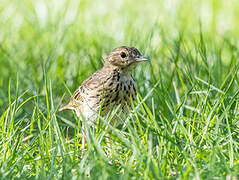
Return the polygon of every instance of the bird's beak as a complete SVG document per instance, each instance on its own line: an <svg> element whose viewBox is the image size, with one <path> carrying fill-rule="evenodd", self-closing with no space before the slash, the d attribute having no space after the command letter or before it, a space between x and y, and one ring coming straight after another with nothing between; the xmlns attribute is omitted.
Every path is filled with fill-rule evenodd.
<svg viewBox="0 0 239 180"><path fill-rule="evenodd" d="M140 56L136 58L135 59L136 62L148 61L150 59L143 56Z"/></svg>

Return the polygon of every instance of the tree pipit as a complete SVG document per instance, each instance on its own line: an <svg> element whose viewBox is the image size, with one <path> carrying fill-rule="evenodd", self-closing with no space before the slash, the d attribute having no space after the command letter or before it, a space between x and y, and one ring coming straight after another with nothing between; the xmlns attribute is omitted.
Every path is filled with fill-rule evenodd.
<svg viewBox="0 0 239 180"><path fill-rule="evenodd" d="M60 111L68 109L74 110L79 118L82 114L87 122L91 125L95 123L100 110L102 110L100 114L102 117L106 115L115 108L118 107L122 112L127 113L127 105L131 105L131 99L134 101L136 97L136 83L132 76L132 70L137 66L138 62L147 61L148 59L142 56L136 48L132 47L125 46L121 46L112 50L110 54L106 59L104 66L84 81L74 93L70 101L67 105L60 108ZM83 138L82 147L84 150L85 144L85 136Z"/></svg>

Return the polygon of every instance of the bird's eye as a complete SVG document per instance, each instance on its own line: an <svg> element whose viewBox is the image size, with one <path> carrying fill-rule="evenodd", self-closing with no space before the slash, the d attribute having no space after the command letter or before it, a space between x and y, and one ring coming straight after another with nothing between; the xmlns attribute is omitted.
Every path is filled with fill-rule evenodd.
<svg viewBox="0 0 239 180"><path fill-rule="evenodd" d="M121 52L120 55L123 59L124 58L127 56L125 52Z"/></svg>

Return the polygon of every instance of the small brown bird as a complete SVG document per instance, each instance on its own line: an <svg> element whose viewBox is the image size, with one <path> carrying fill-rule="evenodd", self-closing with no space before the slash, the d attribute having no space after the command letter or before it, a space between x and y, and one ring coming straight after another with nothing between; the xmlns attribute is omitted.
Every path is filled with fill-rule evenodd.
<svg viewBox="0 0 239 180"><path fill-rule="evenodd" d="M99 70L92 75L82 83L79 87L74 93L68 105L61 107L60 111L68 109L74 110L79 118L82 114L86 120L89 124L95 123L101 107L101 116L104 116L118 106L120 106L120 108L123 112L127 112L126 106L130 105L131 99L134 100L137 94L136 89L136 83L132 76L132 70L137 66L138 62L147 61L148 59L142 56L136 48L132 47L125 46L121 46L112 50L110 54L106 59L105 63L102 69Z"/></svg>

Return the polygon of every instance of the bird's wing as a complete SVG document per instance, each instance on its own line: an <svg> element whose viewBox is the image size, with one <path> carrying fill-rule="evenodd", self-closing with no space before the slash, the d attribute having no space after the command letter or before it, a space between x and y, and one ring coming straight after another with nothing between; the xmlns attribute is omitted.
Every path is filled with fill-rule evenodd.
<svg viewBox="0 0 239 180"><path fill-rule="evenodd" d="M80 87L76 89L76 90L73 94L68 104L64 106L62 106L59 110L59 111L68 110L74 110L77 106L77 104L81 104L79 103L83 101L83 99L81 93L81 88L82 90L81 85Z"/></svg>
<svg viewBox="0 0 239 180"><path fill-rule="evenodd" d="M92 90L94 91L96 89L101 88L105 82L106 82L109 75L100 70L93 74L82 83L76 90L73 94L69 103L66 105L60 108L60 111L68 109L74 109L81 104L84 100L83 95Z"/></svg>
<svg viewBox="0 0 239 180"><path fill-rule="evenodd" d="M93 90L102 86L103 86L103 85L107 79L108 75L109 74L104 73L104 71L100 70L98 71L93 74L82 83L82 85L78 88Z"/></svg>

